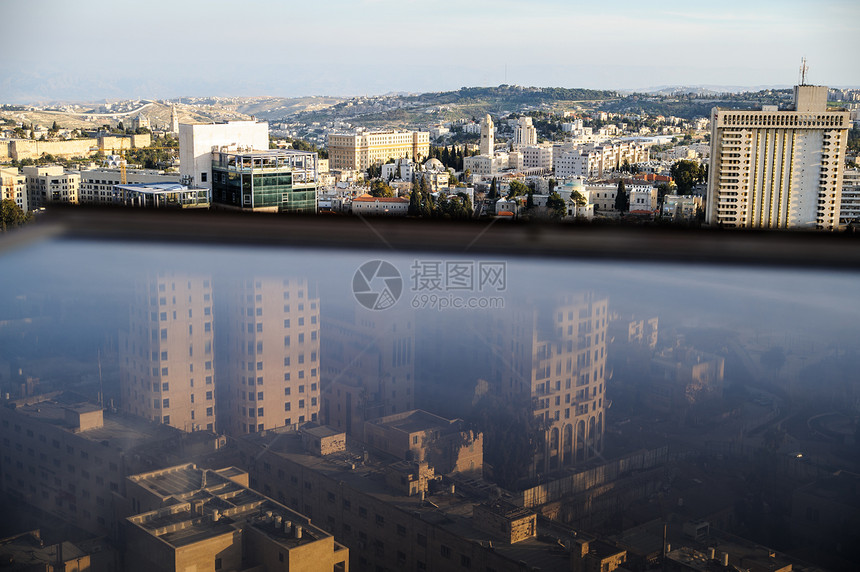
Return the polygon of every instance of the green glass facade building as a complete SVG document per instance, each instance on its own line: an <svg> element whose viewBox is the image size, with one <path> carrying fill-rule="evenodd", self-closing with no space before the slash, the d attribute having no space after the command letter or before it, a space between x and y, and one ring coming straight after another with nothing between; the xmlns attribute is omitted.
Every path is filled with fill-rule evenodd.
<svg viewBox="0 0 860 572"><path fill-rule="evenodd" d="M297 212L312 213L317 212L318 158L316 153L293 150L265 150L261 151L221 151L213 153L212 170L212 205L217 208L272 212Z"/></svg>

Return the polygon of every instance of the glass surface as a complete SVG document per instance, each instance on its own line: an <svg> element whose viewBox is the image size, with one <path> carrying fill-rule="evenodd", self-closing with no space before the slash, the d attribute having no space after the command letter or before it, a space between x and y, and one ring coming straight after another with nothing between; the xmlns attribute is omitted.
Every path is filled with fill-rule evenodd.
<svg viewBox="0 0 860 572"><path fill-rule="evenodd" d="M483 466L461 466L462 475L500 485L519 506L535 508L575 495L579 476L598 467L638 466L649 484L631 488L622 512L649 514L671 502L679 515L720 514L704 507L710 496L733 511L720 528L789 552L798 533L799 490L821 482L837 471L859 471L856 412L860 397L860 306L855 302L860 282L858 273L741 267L487 257L463 254L222 247L53 240L5 253L0 281L0 383L7 400L65 389L118 412L188 431L210 431L235 438L322 422L377 451L386 447L364 428L366 421L420 409L447 419L463 419L466 426L483 434ZM52 497L50 480L4 461L4 488L92 531L110 528L73 512L88 502L67 490L61 507ZM621 524L603 512L584 514L572 512L567 523L620 534ZM829 530L826 514L818 522L803 520L813 530ZM27 495L30 483L45 495Z"/></svg>

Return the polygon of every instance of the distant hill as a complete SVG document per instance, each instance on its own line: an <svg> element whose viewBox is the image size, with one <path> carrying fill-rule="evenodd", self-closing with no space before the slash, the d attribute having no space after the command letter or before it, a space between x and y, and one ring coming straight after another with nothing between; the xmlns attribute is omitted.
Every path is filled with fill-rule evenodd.
<svg viewBox="0 0 860 572"><path fill-rule="evenodd" d="M315 121L324 122L339 119L358 125L369 127L380 127L393 124L404 125L425 125L431 122L453 120L472 117L477 118L487 113L496 115L541 109L550 110L573 109L579 104L592 104L620 97L615 91L574 88L547 88L501 85L496 87L466 87L453 91L424 93L415 95L393 95L352 98L322 110L300 113L294 119L305 122Z"/></svg>

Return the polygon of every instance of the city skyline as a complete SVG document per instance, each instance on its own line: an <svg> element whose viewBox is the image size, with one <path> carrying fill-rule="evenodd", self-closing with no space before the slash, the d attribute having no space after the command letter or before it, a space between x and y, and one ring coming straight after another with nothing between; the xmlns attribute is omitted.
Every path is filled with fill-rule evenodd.
<svg viewBox="0 0 860 572"><path fill-rule="evenodd" d="M170 4L158 1L141 10L99 1L80 5L12 0L3 9L9 20L9 57L1 64L0 101L11 103L52 100L273 95L289 97L320 95L343 96L397 92L442 91L468 85L514 84L636 90L668 85L790 85L796 80L799 58L806 55L810 63L809 83L837 86L857 84L857 77L837 54L855 52L860 43L851 33L851 24L860 14L858 5L842 0L813 5L803 1L746 3L734 2L718 7L665 2L658 8L618 0L608 8L549 0L530 4L527 10L512 2L474 1L461 6L445 1L433 5L385 0L288 5L259 1L244 4L238 16L234 6L223 2ZM32 24L37 21L40 29L72 32L45 35L40 42L31 42Z"/></svg>

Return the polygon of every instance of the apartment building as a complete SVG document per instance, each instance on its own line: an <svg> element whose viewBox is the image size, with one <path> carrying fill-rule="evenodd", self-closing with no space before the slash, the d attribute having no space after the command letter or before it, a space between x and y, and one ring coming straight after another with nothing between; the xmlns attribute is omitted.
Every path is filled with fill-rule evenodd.
<svg viewBox="0 0 860 572"><path fill-rule="evenodd" d="M706 210L706 218L710 224L732 227L761 228L810 228L833 230L839 227L843 168L848 130L850 126L849 111L827 109L827 88L823 86L799 85L794 87L794 110L780 110L775 106L765 106L760 110L741 110L714 108L711 114L711 152Z"/></svg>
<svg viewBox="0 0 860 572"><path fill-rule="evenodd" d="M21 169L26 178L27 200L30 210L41 208L51 203L77 204L79 200L80 175L77 173L65 172L62 166L56 165L48 166L26 166Z"/></svg>
<svg viewBox="0 0 860 572"><path fill-rule="evenodd" d="M490 387L491 391L506 399L528 397L535 417L542 418L544 428L529 469L529 476L533 478L539 473L543 474L592 459L601 453L603 446L605 395L606 338L608 299L584 294L567 296L541 306L533 302L518 305L513 311L496 316L491 336L494 354L504 359L494 359Z"/></svg>
<svg viewBox="0 0 860 572"><path fill-rule="evenodd" d="M846 169L843 174L842 189L840 207L840 225L844 226L852 222L860 222L860 169L855 168L853 169Z"/></svg>
<svg viewBox="0 0 860 572"><path fill-rule="evenodd" d="M125 510L144 511L124 519L125 569L130 571L253 570L260 572L349 572L349 550L334 540L334 536L314 525L309 518L248 488L248 474L234 467L219 470L201 469L191 463L127 477Z"/></svg>
<svg viewBox="0 0 860 572"><path fill-rule="evenodd" d="M575 534L561 525L543 529L534 511L506 501L496 487L476 479L442 479L427 462L380 460L347 442L345 450L324 455L308 449L298 433L277 433L242 440L240 458L249 467L251 487L306 515L350 549L351 569L362 571L389 570L475 570L494 572L520 572L537 568L546 571L570 571L574 556L570 550Z"/></svg>
<svg viewBox="0 0 860 572"><path fill-rule="evenodd" d="M576 146L568 144L557 147L554 162L555 176L560 177L580 177L589 178L600 177L606 172L616 170L626 163L631 165L637 163L648 161L649 157L648 150L640 144L632 141L616 141L599 144L591 143Z"/></svg>
<svg viewBox="0 0 860 572"><path fill-rule="evenodd" d="M530 169L540 169L547 173L551 173L553 168L553 147L548 145L536 146L538 145L530 145L519 148L522 155L522 167Z"/></svg>
<svg viewBox="0 0 860 572"><path fill-rule="evenodd" d="M401 131L388 130L372 132L329 134L327 138L327 147L329 154L329 165L331 169L364 171L370 166L377 163L385 163L390 159L408 158L417 162L420 158L429 156L429 132L417 131Z"/></svg>
<svg viewBox="0 0 860 572"><path fill-rule="evenodd" d="M24 212L30 211L29 205L26 181L27 177L19 172L18 168L2 168L0 171L0 201L5 200L11 200Z"/></svg>
<svg viewBox="0 0 860 572"><path fill-rule="evenodd" d="M218 362L221 427L232 435L242 435L284 426L298 425L317 420L320 409L320 300L316 289L304 279L256 277L243 280L221 282L218 286Z"/></svg>
<svg viewBox="0 0 860 572"><path fill-rule="evenodd" d="M480 479L483 473L483 434L465 428L465 423L461 420L450 420L422 410L414 410L391 415L365 422L364 439L366 445L386 454L408 461L426 462L440 474L447 475L455 473Z"/></svg>
<svg viewBox="0 0 860 572"><path fill-rule="evenodd" d="M120 169L93 169L80 171L79 203L84 204L97 204L101 205L114 204L122 204L122 196L114 187L123 184ZM126 174L126 184L179 184L179 174L166 174L158 171L142 170L128 170Z"/></svg>
<svg viewBox="0 0 860 572"><path fill-rule="evenodd" d="M590 192L590 197L596 212L616 212L615 203L618 187L618 183L599 182L586 185L586 189ZM625 184L625 189L630 200L630 211L638 210L653 211L657 206L657 188L650 185Z"/></svg>
<svg viewBox="0 0 860 572"><path fill-rule="evenodd" d="M186 431L216 430L216 376L215 367L213 293L211 276L176 273L163 273L140 279L135 286L134 300L129 310L129 327L119 334L119 347L121 406L125 412Z"/></svg>
<svg viewBox="0 0 860 572"><path fill-rule="evenodd" d="M219 445L217 437L210 433L185 434L171 427L103 409L70 392L56 392L2 403L0 407L2 478L0 482L3 492L94 534L116 536L117 530L114 518L114 499L125 492L125 476L178 461L182 458L215 451Z"/></svg>
<svg viewBox="0 0 860 572"><path fill-rule="evenodd" d="M514 148L527 147L537 145L537 133L531 117L521 117L518 118L514 127L514 137L513 142Z"/></svg>

